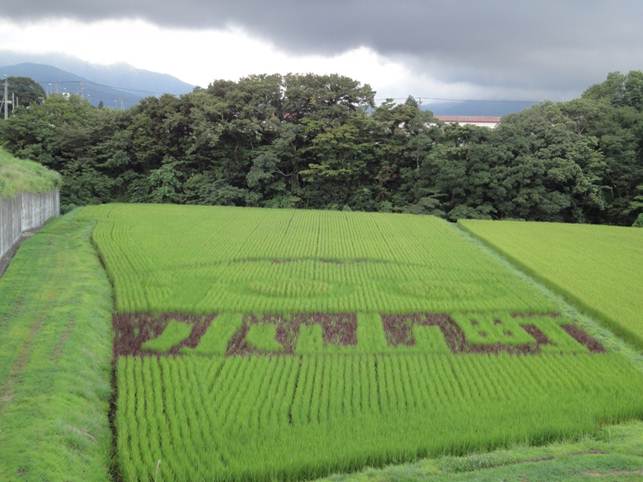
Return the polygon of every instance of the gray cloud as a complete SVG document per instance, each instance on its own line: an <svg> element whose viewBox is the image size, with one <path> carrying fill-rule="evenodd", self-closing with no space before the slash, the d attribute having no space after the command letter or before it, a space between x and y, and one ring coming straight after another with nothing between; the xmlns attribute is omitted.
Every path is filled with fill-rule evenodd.
<svg viewBox="0 0 643 482"><path fill-rule="evenodd" d="M330 54L365 45L387 56L402 59L416 71L447 82L467 82L500 92L505 91L543 92L552 97L568 95L602 79L608 71L643 68L643 1L639 0L457 0L403 0L399 1L333 0L305 1L301 0L243 1L181 0L176 2L165 0L3 0L2 14L18 20L31 20L50 17L68 17L86 20L129 17L144 18L160 25L193 28L219 28L235 24L292 52Z"/></svg>

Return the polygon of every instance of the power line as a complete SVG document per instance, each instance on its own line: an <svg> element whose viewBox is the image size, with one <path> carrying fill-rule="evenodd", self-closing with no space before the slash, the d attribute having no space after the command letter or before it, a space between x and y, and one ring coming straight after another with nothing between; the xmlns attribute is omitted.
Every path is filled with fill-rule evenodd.
<svg viewBox="0 0 643 482"><path fill-rule="evenodd" d="M136 89L125 87L121 87L98 83L97 82L82 80L40 80L39 83L46 84L79 84L79 85L104 87L112 89L119 90L126 92L146 94L152 95L154 96L163 94L160 92L155 92L147 90L140 89Z"/></svg>
<svg viewBox="0 0 643 482"><path fill-rule="evenodd" d="M7 120L8 118L8 80L6 77L4 80L4 93L3 100L4 119Z"/></svg>
<svg viewBox="0 0 643 482"><path fill-rule="evenodd" d="M528 99L474 99L452 98L410 95L405 97L393 97L383 96L374 98L375 101L384 101L388 100L399 101L404 101L411 97L415 99L421 104L425 101L450 102L467 102L490 103L538 103L543 101L542 99L538 100ZM135 89L104 84L91 81L79 80L41 80L39 83L55 86L55 93L58 93L58 88L60 84L78 84L81 97L83 97L87 87L94 86L103 87L130 93L137 93L155 96L161 95L164 93L140 89Z"/></svg>
<svg viewBox="0 0 643 482"><path fill-rule="evenodd" d="M526 102L535 103L542 102L542 99L538 100L528 99L474 99L452 98L410 95L405 97L395 97L381 96L375 97L375 100L401 100L403 101L411 97L421 101L462 102L499 102L503 103ZM99 83L93 81L79 80L73 80L41 80L40 83L55 84L68 84L91 85L129 92L153 95L162 95L162 92L157 92L141 89L136 89Z"/></svg>
<svg viewBox="0 0 643 482"><path fill-rule="evenodd" d="M474 99L452 98L410 95L405 97L398 97L378 96L373 99L379 101L393 100L396 101L404 101L411 97L417 100L421 103L425 101L452 102L482 102L511 103L522 102L535 103L542 102L543 99L538 100L528 99ZM85 87L90 85L108 88L133 93L138 93L151 95L155 96L164 94L161 92L157 92L141 89L136 89L125 87L116 86L89 81L81 80L42 80L38 83L47 84L78 84L80 92L83 92Z"/></svg>
<svg viewBox="0 0 643 482"><path fill-rule="evenodd" d="M516 99L473 99L451 98L447 98L424 96L414 96L410 95L406 97L375 97L375 100L382 100L380 101L389 100L400 100L404 101L410 97L420 101L420 103L425 100L428 101L453 102L494 102L507 103L524 102L535 103L542 102L542 100Z"/></svg>

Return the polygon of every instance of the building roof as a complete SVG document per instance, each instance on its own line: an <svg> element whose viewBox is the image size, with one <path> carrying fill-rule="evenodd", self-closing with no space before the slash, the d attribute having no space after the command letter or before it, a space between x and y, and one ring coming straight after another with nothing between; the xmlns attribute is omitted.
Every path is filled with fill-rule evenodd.
<svg viewBox="0 0 643 482"><path fill-rule="evenodd" d="M455 115L434 115L439 120L445 122L475 123L491 123L496 124L500 122L501 118L500 116L477 116Z"/></svg>

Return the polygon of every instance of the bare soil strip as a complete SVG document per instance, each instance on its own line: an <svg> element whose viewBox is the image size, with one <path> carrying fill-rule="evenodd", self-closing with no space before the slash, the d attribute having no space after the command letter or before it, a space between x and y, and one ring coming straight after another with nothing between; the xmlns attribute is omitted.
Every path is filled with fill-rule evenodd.
<svg viewBox="0 0 643 482"><path fill-rule="evenodd" d="M193 325L192 331L188 337L170 349L166 354L176 355L182 347L196 347L205 332L216 315L209 315L203 316L178 313L162 313L157 315L149 314L117 314L113 316L113 323L115 335L113 349L114 357L125 355L161 355L158 353L141 350L143 343L160 335L171 319Z"/></svg>
<svg viewBox="0 0 643 482"><path fill-rule="evenodd" d="M534 338L534 343L514 344L495 343L491 344L477 344L468 341L463 330L448 314L417 313L415 314L393 315L383 315L382 318L388 342L392 345L415 345L415 340L412 333L412 326L415 324L423 326L437 326L442 332L448 345L453 353L496 353L503 352L515 354L536 354L541 352L541 346L552 343L549 339L539 328L532 324L522 324L521 327ZM567 324L561 326L571 336L591 351L596 353L605 351L602 345L577 325ZM512 313L513 318L530 318L546 316L559 317L558 313L545 314L539 313Z"/></svg>
<svg viewBox="0 0 643 482"><path fill-rule="evenodd" d="M309 313L305 314L297 314L290 317L285 317L281 315L246 315L242 326L233 337L228 347L226 355L273 354L293 354L300 325L312 325L316 324L321 325L325 344L332 345L348 346L357 344L357 318L355 314L347 313L330 314L326 313ZM276 338L283 348L282 352L264 352L249 345L245 339L251 324L271 323L276 325Z"/></svg>
<svg viewBox="0 0 643 482"><path fill-rule="evenodd" d="M226 351L226 356L269 355L293 355L300 326L320 325L322 329L324 345L357 346L357 315L352 313L301 313L289 316L279 315L246 315L241 326L231 338ZM177 355L183 347L195 348L217 315L195 315L180 313L162 313L158 314L118 314L113 317L115 334L113 351L115 357L123 355ZM416 342L413 336L412 326L434 326L440 329L450 350L454 353L489 353L536 354L541 352L541 346L553 343L535 324L525 323L520 325L534 340L530 343L514 344L500 343L475 343L468 340L463 329L446 313L412 313L406 314L381 316L386 339L391 346L414 346ZM170 320L192 324L192 330L189 336L163 354L140 349L146 341L160 336ZM273 324L276 328L275 340L283 347L280 351L264 351L249 344L246 338L250 327L255 324ZM605 352L604 347L576 324L563 324L562 328L579 343L594 353ZM546 316L554 318L559 317L559 313L512 313L512 317L526 319Z"/></svg>
<svg viewBox="0 0 643 482"><path fill-rule="evenodd" d="M606 350L601 343L576 325L570 324L566 324L561 327L579 343L587 347L591 352L600 353L604 352Z"/></svg>
<svg viewBox="0 0 643 482"><path fill-rule="evenodd" d="M449 347L453 353L496 353L503 352L519 354L531 354L540 352L540 342L535 339L533 344L520 344L512 345L500 343L486 344L476 344L468 341L463 330L448 314L418 313L417 314L387 315L382 316L386 335L391 345L404 345L411 346L416 344L412 334L412 328L413 324L424 326L437 326L442 332Z"/></svg>
<svg viewBox="0 0 643 482"><path fill-rule="evenodd" d="M522 328L533 337L538 345L542 345L549 344L550 342L549 338L536 326L532 324L522 324Z"/></svg>

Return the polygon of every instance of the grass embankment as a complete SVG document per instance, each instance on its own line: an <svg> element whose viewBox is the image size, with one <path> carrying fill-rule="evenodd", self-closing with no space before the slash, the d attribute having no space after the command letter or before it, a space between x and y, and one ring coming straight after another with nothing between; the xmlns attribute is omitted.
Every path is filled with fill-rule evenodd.
<svg viewBox="0 0 643 482"><path fill-rule="evenodd" d="M90 241L92 222L80 221L74 213L50 222L40 233L24 242L6 272L0 279L0 428L0 480L92 481L109 479L111 437L108 419L111 365L111 288Z"/></svg>
<svg viewBox="0 0 643 482"><path fill-rule="evenodd" d="M638 347L643 349L643 230L626 227L507 221L487 221L470 220L459 222L465 229L503 254L530 274L561 293L591 315L604 321L612 330Z"/></svg>
<svg viewBox="0 0 643 482"><path fill-rule="evenodd" d="M1 147L0 148L0 198L10 198L21 192L29 192L34 193L50 191L60 186L61 182L61 176L56 172L48 169L36 162L28 160L18 159Z"/></svg>

